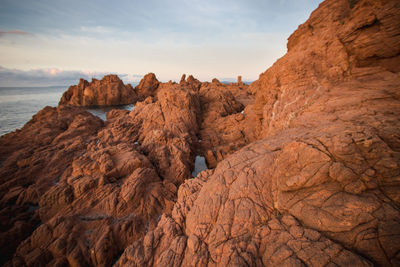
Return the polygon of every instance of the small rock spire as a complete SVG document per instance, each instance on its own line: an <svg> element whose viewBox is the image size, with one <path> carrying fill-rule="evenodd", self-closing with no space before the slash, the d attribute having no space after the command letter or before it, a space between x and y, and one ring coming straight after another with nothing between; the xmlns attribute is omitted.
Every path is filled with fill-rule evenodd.
<svg viewBox="0 0 400 267"><path fill-rule="evenodd" d="M239 75L237 78L237 82L239 85L243 84L242 81L242 76Z"/></svg>

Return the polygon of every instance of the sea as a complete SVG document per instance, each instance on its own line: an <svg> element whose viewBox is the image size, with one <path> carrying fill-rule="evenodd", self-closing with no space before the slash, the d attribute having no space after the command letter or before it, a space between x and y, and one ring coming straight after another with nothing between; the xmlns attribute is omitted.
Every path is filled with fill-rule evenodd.
<svg viewBox="0 0 400 267"><path fill-rule="evenodd" d="M35 114L46 106L56 107L62 95L68 88L68 86L54 86L50 87L0 87L0 136L23 127ZM106 119L106 113L113 108L132 110L135 106L131 105L125 105L123 106L100 108L89 108L88 111L104 120Z"/></svg>

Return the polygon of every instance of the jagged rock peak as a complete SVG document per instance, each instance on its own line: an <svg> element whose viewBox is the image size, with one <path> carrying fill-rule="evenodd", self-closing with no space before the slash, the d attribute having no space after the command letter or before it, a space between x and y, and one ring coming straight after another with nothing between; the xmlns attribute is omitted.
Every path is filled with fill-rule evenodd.
<svg viewBox="0 0 400 267"><path fill-rule="evenodd" d="M90 82L80 78L78 85L70 86L66 92L62 96L59 102L59 105L84 106L105 106L129 104L134 103L137 98L136 94L131 85L125 85L121 79L116 75L111 74L105 76L100 80L94 79Z"/></svg>
<svg viewBox="0 0 400 267"><path fill-rule="evenodd" d="M140 82L135 88L135 90L140 100L144 100L146 97L151 96L155 96L156 94L157 89L160 83L157 79L155 74L153 73L147 73Z"/></svg>

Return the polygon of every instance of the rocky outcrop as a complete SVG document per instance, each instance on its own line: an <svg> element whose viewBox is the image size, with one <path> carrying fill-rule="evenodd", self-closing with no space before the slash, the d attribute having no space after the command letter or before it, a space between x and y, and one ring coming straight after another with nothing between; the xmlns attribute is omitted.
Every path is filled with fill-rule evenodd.
<svg viewBox="0 0 400 267"><path fill-rule="evenodd" d="M199 92L202 110L202 120L200 133L201 143L200 145L202 153L205 157L210 168L214 168L216 164L230 154L250 142L244 135L243 126L244 128L244 105L239 101L247 98L251 103L252 96L246 92L245 88L235 85L229 85L223 84L216 80L211 83L203 83Z"/></svg>
<svg viewBox="0 0 400 267"><path fill-rule="evenodd" d="M157 79L154 73L147 73L140 82L135 88L135 90L139 98L139 100L143 100L148 97L151 96L156 96L156 92L158 87L160 83Z"/></svg>
<svg viewBox="0 0 400 267"><path fill-rule="evenodd" d="M37 114L23 129L0 138L0 147L3 179L1 183L3 196L0 202L4 221L2 247L7 247L4 261L14 255L8 265L41 265L48 263L52 265L65 264L80 266L85 264L107 266L117 259L128 245L142 238L146 232L155 228L162 213L170 213L180 184L191 177L196 154L201 153L200 128L205 113L211 113L213 108L225 115L224 108L231 113L243 107L223 85L207 98L214 104L201 106L207 93L200 93L201 82L190 76L179 84L173 83L160 83L154 92L142 102L137 102L134 110L110 110L105 123L78 106L61 105L57 108L46 108ZM8 220L12 213L15 219ZM230 102L222 105L229 98Z"/></svg>
<svg viewBox="0 0 400 267"><path fill-rule="evenodd" d="M400 214L398 193L400 189L400 149L400 97L399 92L400 76L395 66L399 65L399 36L400 7L396 1L355 1L352 7L345 1L328 0L324 2L298 30L289 38L288 53L263 74L249 87L256 95L255 102L244 109L243 135L252 143L218 163L215 169L204 172L194 179L186 182L179 188L178 199L171 214L164 214L156 229L148 233L144 238L128 247L118 261L116 266L160 266L164 265L181 266L304 266L347 266L396 266L400 264L399 247Z"/></svg>
<svg viewBox="0 0 400 267"><path fill-rule="evenodd" d="M159 83L153 74L147 74L136 89L139 100L132 111L111 110L104 122L79 108L61 105L57 108L45 108L19 131L0 137L0 215L2 220L0 244L6 266L58 265L87 266L201 266L400 266L400 118L399 69L400 7L397 1L381 0L326 0L288 40L288 53L249 86L241 82L224 84L215 79L210 84L184 75L179 83ZM197 155L205 156L209 168L193 178L191 172Z"/></svg>
<svg viewBox="0 0 400 267"><path fill-rule="evenodd" d="M250 86L250 90L256 93L256 98L252 113L257 117L257 125L249 122L248 126L255 126L250 131L257 132L260 138L275 134L281 130L301 124L307 125L311 128L317 126L323 121L334 121L333 110L316 108L320 105L332 105L327 101L332 101L342 94L350 94L347 98L368 97L355 91L351 88L366 86L373 90L365 80L369 79L375 81L396 79L399 69L395 69L400 59L400 46L396 44L400 42L399 8L397 1L342 1L325 1L311 15L308 21L301 25L288 39L288 53L274 64L272 68L261 74L259 79ZM341 84L346 88L343 93L338 89L333 90L337 84ZM320 116L310 120L310 116L301 116L306 113ZM380 85L375 84L384 89L385 84ZM355 4L351 9L349 2ZM351 109L358 110L352 105ZM375 119L374 115L368 117ZM359 117L359 123L363 120ZM345 104L346 109L350 108Z"/></svg>
<svg viewBox="0 0 400 267"><path fill-rule="evenodd" d="M34 229L40 224L39 207L40 197L61 180L63 176L68 176L71 171L71 163L75 157L84 152L87 144L103 124L101 120L80 108L61 107L57 108L46 107L37 114L20 130L0 137L0 157L1 161L0 176L0 210L1 222L0 245L2 251L1 256L1 262L11 256L18 245L31 234Z"/></svg>
<svg viewBox="0 0 400 267"><path fill-rule="evenodd" d="M102 80L93 79L90 83L84 79L80 79L79 84L69 87L60 100L59 105L84 106L104 106L121 105L134 103L137 99L137 96L133 88L130 84L126 85L119 79L117 75L106 75Z"/></svg>
<svg viewBox="0 0 400 267"><path fill-rule="evenodd" d="M214 171L204 172L194 179L187 182L179 188L178 199L171 215L164 215L155 230L148 233L143 239L126 249L116 266L131 265L135 266L162 265L184 266L213 264L224 266L270 266L300 266L304 264L312 266L336 265L343 266L350 263L356 266L369 266L373 263L384 266L398 264L399 211L396 196L380 189L386 180L393 184L398 174L399 158L377 134L368 127L355 130L350 126L338 126L315 133L286 131L274 138L265 139L255 142L221 162Z"/></svg>
<svg viewBox="0 0 400 267"><path fill-rule="evenodd" d="M44 109L20 131L2 137L0 146L2 153L4 177L2 181L3 193L7 193L1 202L4 213L4 220L10 224L4 228L4 248L10 239L15 238L6 255L11 256L15 247L19 245L10 264L15 265L40 265L46 263L55 264L109 266L128 245L142 237L145 233L155 227L162 213L171 211L177 188L185 179L191 178L195 154L194 144L197 140L199 105L198 94L189 88L178 84L160 84L155 101L151 97L142 102L138 103L133 111L113 110L107 115L108 119L105 124L101 120L80 108L65 106ZM13 212L20 219L15 221L6 219ZM24 202L16 201L26 194L31 197ZM54 160L44 160L51 152L56 155ZM21 223L29 223L31 228L22 229ZM21 237L17 238L17 231L23 231ZM22 141L35 139L38 143ZM29 215L32 221L23 221ZM74 147L69 155L69 146ZM6 151L14 151L10 156ZM55 163L59 156L63 158Z"/></svg>

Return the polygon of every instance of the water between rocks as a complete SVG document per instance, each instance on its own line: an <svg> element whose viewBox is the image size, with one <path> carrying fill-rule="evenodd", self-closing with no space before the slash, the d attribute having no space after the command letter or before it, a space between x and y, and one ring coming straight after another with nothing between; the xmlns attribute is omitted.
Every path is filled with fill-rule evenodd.
<svg viewBox="0 0 400 267"><path fill-rule="evenodd" d="M206 162L204 157L202 156L197 155L195 159L195 167L192 173L192 176L195 177L202 171L208 169Z"/></svg>
<svg viewBox="0 0 400 267"><path fill-rule="evenodd" d="M98 107L88 108L87 111L88 111L92 114L98 117L104 121L106 120L106 115L109 111L113 109L128 110L130 111L134 109L134 104L131 104L127 105L110 106L104 107Z"/></svg>
<svg viewBox="0 0 400 267"><path fill-rule="evenodd" d="M67 90L68 86L54 86L52 87L0 87L0 135L2 135L23 127L25 123L29 121L37 112L47 106L56 107L63 93ZM132 105L123 105L121 106L114 106L103 108L89 108L88 111L106 121L106 113L112 109L122 109L131 110L135 107Z"/></svg>

